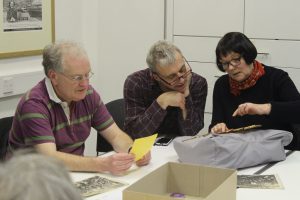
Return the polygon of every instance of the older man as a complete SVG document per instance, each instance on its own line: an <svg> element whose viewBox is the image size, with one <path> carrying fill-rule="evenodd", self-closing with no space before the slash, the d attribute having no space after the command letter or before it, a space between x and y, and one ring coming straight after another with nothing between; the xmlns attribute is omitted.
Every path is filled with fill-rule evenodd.
<svg viewBox="0 0 300 200"><path fill-rule="evenodd" d="M172 137L183 135L195 135L204 127L204 111L207 93L207 83L205 79L198 74L194 73L178 47L166 41L157 41L151 48L146 59L149 68L134 73L127 77L124 85L125 111L126 116L125 125L125 131L134 138L137 138L150 135L157 132L161 135Z"/></svg>
<svg viewBox="0 0 300 200"><path fill-rule="evenodd" d="M114 122L111 116L107 110L99 95L89 83L89 79L93 76L87 54L80 46L75 43L69 42L62 42L46 46L43 52L43 64L46 78L41 81L26 94L23 97L19 103L14 119L9 141L10 150L32 146L40 152L63 160L70 170L79 171L90 171L101 172L108 171L114 174L121 174L131 167L134 161L134 156L127 153L132 143L131 138L121 130ZM112 144L117 153L107 157L83 157L84 148L84 144L90 133L91 127L95 128L102 135ZM141 160L137 161L137 165L147 165L150 159L150 152Z"/></svg>

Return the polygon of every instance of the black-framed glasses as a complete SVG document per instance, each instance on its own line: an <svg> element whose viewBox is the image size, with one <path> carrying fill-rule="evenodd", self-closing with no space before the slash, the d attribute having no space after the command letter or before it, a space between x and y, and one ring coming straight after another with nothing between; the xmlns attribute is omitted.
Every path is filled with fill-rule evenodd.
<svg viewBox="0 0 300 200"><path fill-rule="evenodd" d="M234 67L238 67L236 66L240 65L242 56L239 56L239 57L231 59L229 62L227 62L221 63L220 61L220 64L224 70L227 70L229 68L229 64Z"/></svg>
<svg viewBox="0 0 300 200"><path fill-rule="evenodd" d="M62 72L59 73L61 74L70 80L76 82L80 82L84 80L88 80L95 74L92 72L90 72L84 75L72 75L74 76L65 74Z"/></svg>
<svg viewBox="0 0 300 200"><path fill-rule="evenodd" d="M180 80L181 78L186 79L188 75L192 72L192 69L188 62L185 59L185 63L186 63L183 68L183 69L178 72L175 76L176 77L170 78L170 80L169 81L164 78L161 77L158 73L154 72L153 73L157 75L157 77L161 80L166 84L170 86L173 86L180 82ZM180 73L180 75L177 74Z"/></svg>

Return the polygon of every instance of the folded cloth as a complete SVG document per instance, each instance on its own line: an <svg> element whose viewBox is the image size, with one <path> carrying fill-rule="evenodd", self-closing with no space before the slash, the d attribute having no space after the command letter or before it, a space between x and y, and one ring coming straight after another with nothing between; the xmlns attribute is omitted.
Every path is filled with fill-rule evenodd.
<svg viewBox="0 0 300 200"><path fill-rule="evenodd" d="M173 142L174 148L181 162L188 163L199 164L236 169L248 167L271 162L285 160L286 156L284 146L288 145L292 140L293 134L287 131L269 129L267 130L251 130L239 133L218 134L210 135L203 137L197 137L193 139L189 139L194 136L184 136L175 138Z"/></svg>

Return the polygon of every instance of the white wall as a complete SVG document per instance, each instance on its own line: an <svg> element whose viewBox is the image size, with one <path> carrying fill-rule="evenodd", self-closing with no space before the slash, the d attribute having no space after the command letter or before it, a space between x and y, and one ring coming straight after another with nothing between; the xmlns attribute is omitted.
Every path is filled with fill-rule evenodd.
<svg viewBox="0 0 300 200"><path fill-rule="evenodd" d="M91 81L94 87L99 91L104 103L123 96L122 90L124 81L127 75L137 70L145 67L145 59L147 51L151 44L160 39L163 39L164 15L164 1L160 0L91 0L87 1L79 0L55 0L55 24L56 40L73 40L83 44L87 51L91 60L92 68L95 74ZM27 57L0 60L0 74L11 73L12 70L23 71L42 71L41 56L33 56ZM0 98L0 117L13 115L20 96L21 95L9 97ZM95 155L96 143L96 135L94 131L86 144L86 155Z"/></svg>
<svg viewBox="0 0 300 200"><path fill-rule="evenodd" d="M98 60L97 65L92 66L95 73L96 84L93 84L101 94L104 101L104 103L123 96L123 84L127 75L137 70L145 67L145 60L147 51L151 44L160 39L163 39L163 29L164 25L163 16L164 7L163 1L159 0L131 0L127 1L121 0L99 0L97 12L98 12L97 28L95 37L89 37L91 33L85 33L85 41L92 40L90 46L98 47L97 54L93 60ZM89 30L91 18L86 16L85 30ZM85 9L87 13L91 10Z"/></svg>

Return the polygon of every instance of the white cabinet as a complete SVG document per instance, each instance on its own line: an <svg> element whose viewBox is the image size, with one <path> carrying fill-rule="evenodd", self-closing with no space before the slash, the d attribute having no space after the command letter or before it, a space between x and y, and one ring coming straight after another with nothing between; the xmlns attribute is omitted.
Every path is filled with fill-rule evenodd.
<svg viewBox="0 0 300 200"><path fill-rule="evenodd" d="M255 45L259 53L257 59L265 64L281 68L289 73L290 76L299 90L300 88L300 81L295 77L299 77L300 73L300 61L299 57L300 51L300 25L300 13L299 11L300 1L296 0L276 0L278 1L270 0L245 0L245 28L244 32L252 41Z"/></svg>
<svg viewBox="0 0 300 200"><path fill-rule="evenodd" d="M243 12L244 2L240 0L173 0L174 14L174 35L190 35L213 36L223 36L226 32L233 31L243 31Z"/></svg>
<svg viewBox="0 0 300 200"><path fill-rule="evenodd" d="M300 15L299 9L300 1L296 0L224 0L168 0L168 17L172 19L167 19L168 38L180 47L183 51L188 60L202 62L215 62L215 49L218 41L226 32L235 31L244 32L254 43L259 53L258 59L268 65L280 67L300 68L300 62L298 58L300 53Z"/></svg>
<svg viewBox="0 0 300 200"><path fill-rule="evenodd" d="M216 62L215 49L218 42L220 38L210 37L196 37L178 36L174 36L174 43L180 48L182 52L185 56L187 60L192 61L202 62L206 63L207 62L214 63Z"/></svg>
<svg viewBox="0 0 300 200"><path fill-rule="evenodd" d="M258 53L257 59L264 63L268 65L279 67L283 67L298 68L300 69L300 62L299 58L300 54L300 41L284 40L278 40L256 39L251 39L251 40L254 44L256 47L259 54Z"/></svg>
<svg viewBox="0 0 300 200"><path fill-rule="evenodd" d="M298 0L245 0L245 34L250 38L278 39L296 40L300 40L300 32L299 28L300 20L300 11L299 13L300 1Z"/></svg>

